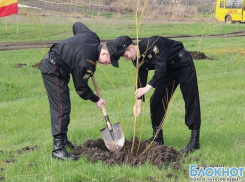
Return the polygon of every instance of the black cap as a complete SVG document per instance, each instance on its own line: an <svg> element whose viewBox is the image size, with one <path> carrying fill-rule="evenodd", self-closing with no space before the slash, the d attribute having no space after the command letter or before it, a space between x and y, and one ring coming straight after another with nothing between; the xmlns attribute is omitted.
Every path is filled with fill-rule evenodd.
<svg viewBox="0 0 245 182"><path fill-rule="evenodd" d="M133 43L132 39L128 36L120 36L113 41L109 42L106 44L107 48L110 53L111 57L110 55L111 64L115 67L119 67L118 60L119 60L121 56L123 56L125 52L127 47Z"/></svg>

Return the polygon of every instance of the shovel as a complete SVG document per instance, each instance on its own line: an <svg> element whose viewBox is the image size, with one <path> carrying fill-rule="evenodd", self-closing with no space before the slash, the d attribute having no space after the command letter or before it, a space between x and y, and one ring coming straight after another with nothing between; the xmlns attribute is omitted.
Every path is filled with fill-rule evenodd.
<svg viewBox="0 0 245 182"><path fill-rule="evenodd" d="M109 118L109 117L105 108L105 105L102 105L102 110L104 117L106 121L106 127L100 130L103 137L104 142L106 146L110 151L114 152L118 152L123 148L125 140L124 136L120 123L111 124ZM101 98L102 98L97 82L93 74L92 79L93 83L98 96Z"/></svg>

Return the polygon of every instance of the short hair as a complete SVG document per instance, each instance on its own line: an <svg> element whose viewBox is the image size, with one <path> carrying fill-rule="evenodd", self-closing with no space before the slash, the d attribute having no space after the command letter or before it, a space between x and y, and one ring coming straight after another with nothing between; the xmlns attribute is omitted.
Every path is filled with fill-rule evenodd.
<svg viewBox="0 0 245 182"><path fill-rule="evenodd" d="M133 43L129 45L126 49L126 51L129 51L129 46L131 45L136 46L137 45L134 41Z"/></svg>
<svg viewBox="0 0 245 182"><path fill-rule="evenodd" d="M103 44L102 47L103 50L108 50L107 45L105 44Z"/></svg>

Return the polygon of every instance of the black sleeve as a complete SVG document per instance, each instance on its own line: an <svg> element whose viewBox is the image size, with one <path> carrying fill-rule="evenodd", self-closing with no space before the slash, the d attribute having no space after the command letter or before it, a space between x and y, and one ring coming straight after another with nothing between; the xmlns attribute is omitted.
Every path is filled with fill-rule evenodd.
<svg viewBox="0 0 245 182"><path fill-rule="evenodd" d="M72 29L73 27L73 33L74 35L81 34L87 32L92 32L87 26L80 22L76 22L75 24L74 22Z"/></svg>
<svg viewBox="0 0 245 182"><path fill-rule="evenodd" d="M146 68L142 67L138 70L138 83L137 87L140 88L145 87L147 83L148 71Z"/></svg>
<svg viewBox="0 0 245 182"><path fill-rule="evenodd" d="M90 75L85 68L82 69L78 69L74 70L72 75L75 89L76 89L76 91L81 98L85 100L91 100L93 102L98 102L100 98L97 95L96 96L88 85L88 79L93 75Z"/></svg>
<svg viewBox="0 0 245 182"><path fill-rule="evenodd" d="M155 88L157 84L157 83L160 79L161 78L163 77L166 72L167 68L167 64L166 61L167 63L165 56L165 52L163 48L163 45L162 45L158 43L154 46L156 46L158 50L154 52L154 47L153 50L152 54L154 54L155 67L155 71L153 76L151 80L150 80L148 84Z"/></svg>
<svg viewBox="0 0 245 182"><path fill-rule="evenodd" d="M139 68L138 73L138 81L137 88L141 88L146 86L147 82L148 73L148 69L143 65ZM143 103L145 101L145 97L144 95L139 99L142 99Z"/></svg>

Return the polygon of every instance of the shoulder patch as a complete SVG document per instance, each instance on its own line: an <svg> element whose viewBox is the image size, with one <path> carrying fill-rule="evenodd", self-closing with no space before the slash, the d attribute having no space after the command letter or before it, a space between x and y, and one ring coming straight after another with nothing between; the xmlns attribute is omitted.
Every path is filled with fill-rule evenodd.
<svg viewBox="0 0 245 182"><path fill-rule="evenodd" d="M93 76L94 72L93 74L93 71L89 70L88 69L86 73L83 77L83 80L86 81L92 76Z"/></svg>
<svg viewBox="0 0 245 182"><path fill-rule="evenodd" d="M90 78L90 75L88 74L86 74L83 76L83 80L86 81Z"/></svg>
<svg viewBox="0 0 245 182"><path fill-rule="evenodd" d="M159 50L157 46L155 46L153 47L153 51L155 54L159 53Z"/></svg>

